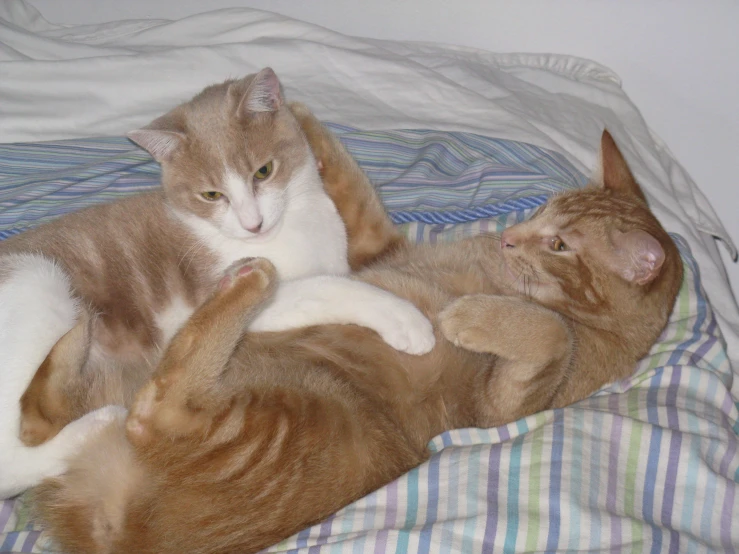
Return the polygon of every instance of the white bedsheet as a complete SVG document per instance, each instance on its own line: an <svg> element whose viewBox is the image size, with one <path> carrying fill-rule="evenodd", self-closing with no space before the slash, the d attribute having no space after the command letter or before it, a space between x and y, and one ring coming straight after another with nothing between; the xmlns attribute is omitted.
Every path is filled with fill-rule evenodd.
<svg viewBox="0 0 739 554"><path fill-rule="evenodd" d="M60 26L47 22L24 0L6 0L0 4L0 142L33 141L120 134L143 124L212 83L272 66L279 75L290 99L306 101L322 119L366 129L419 128L466 131L527 142L562 152L581 170L587 172L596 164L598 138L604 125L612 132L649 197L651 206L668 229L686 237L699 263L707 293L718 314L735 372L739 366L739 313L713 238L718 236L735 256L736 250L709 203L663 143L652 134L637 109L621 89L618 76L594 62L561 55L499 54L443 45L358 39L274 14L248 9L220 10L175 21L159 20L122 21L90 26ZM735 380L731 392L739 399L739 380Z"/></svg>

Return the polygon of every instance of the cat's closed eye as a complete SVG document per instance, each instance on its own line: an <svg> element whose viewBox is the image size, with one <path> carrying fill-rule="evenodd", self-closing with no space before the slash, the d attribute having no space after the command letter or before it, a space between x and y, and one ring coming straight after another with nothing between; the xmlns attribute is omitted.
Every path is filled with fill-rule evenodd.
<svg viewBox="0 0 739 554"><path fill-rule="evenodd" d="M556 236L551 239L550 244L550 248L554 251L559 251L559 252L568 250L567 246L561 238Z"/></svg>
<svg viewBox="0 0 739 554"><path fill-rule="evenodd" d="M215 201L226 197L224 197L223 193L215 191L206 191L208 192L203 192L201 193L201 197L209 201Z"/></svg>
<svg viewBox="0 0 739 554"><path fill-rule="evenodd" d="M263 180L270 176L273 170L273 162L271 161L266 164L258 169L254 174L254 178L258 180Z"/></svg>

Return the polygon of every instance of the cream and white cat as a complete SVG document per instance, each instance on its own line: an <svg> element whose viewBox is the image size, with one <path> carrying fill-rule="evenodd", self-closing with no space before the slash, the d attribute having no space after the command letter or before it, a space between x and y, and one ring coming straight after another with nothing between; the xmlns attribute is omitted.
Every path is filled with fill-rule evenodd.
<svg viewBox="0 0 739 554"><path fill-rule="evenodd" d="M346 232L335 206L324 190L313 155L297 120L283 100L279 80L270 68L245 78L209 87L195 97L128 136L151 153L162 165L162 190L83 210L0 243L0 498L10 497L67 468L65 460L90 434L121 414L128 402L159 361L162 351L186 319L210 294L229 265L244 257L266 257L274 264L283 283L271 306L253 323L252 330L269 331L322 323L355 323L374 329L392 346L409 353L423 354L435 345L431 324L410 302L348 277ZM33 403L26 394L32 382L55 388L54 375L64 377L63 404ZM53 352L68 365L66 372L48 371Z"/></svg>

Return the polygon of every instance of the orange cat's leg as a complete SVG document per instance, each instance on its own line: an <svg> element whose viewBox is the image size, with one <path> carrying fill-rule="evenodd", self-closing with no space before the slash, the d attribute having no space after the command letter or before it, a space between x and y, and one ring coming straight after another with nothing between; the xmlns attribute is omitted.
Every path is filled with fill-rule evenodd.
<svg viewBox="0 0 739 554"><path fill-rule="evenodd" d="M341 143L330 131L323 126L307 107L299 103L291 103L290 109L298 120L316 158L323 181L324 188L335 204L347 230L349 264L352 269L356 270L406 245L406 240L395 228L388 216L374 188L367 177Z"/></svg>
<svg viewBox="0 0 739 554"><path fill-rule="evenodd" d="M478 294L464 296L451 303L440 315L441 330L447 340L464 349L476 352L493 354L498 357L491 371L479 374L484 383L477 390L482 392L478 402L483 425L498 425L549 408L558 387L564 382L572 358L574 345L571 331L563 318L553 311L519 298Z"/></svg>
<svg viewBox="0 0 739 554"><path fill-rule="evenodd" d="M133 445L145 445L159 436L172 438L195 432L206 427L214 411L225 409L233 392L226 389L221 378L247 325L273 295L276 284L276 269L265 259L257 258L237 262L228 269L216 293L194 313L170 343L152 379L139 393L132 407L127 423L127 434Z"/></svg>
<svg viewBox="0 0 739 554"><path fill-rule="evenodd" d="M20 400L21 412L20 437L23 443L29 446L37 446L54 437L63 427L81 414L76 414L68 391L77 385L82 386L77 377L88 355L90 318L84 313L77 325L59 339L37 371Z"/></svg>

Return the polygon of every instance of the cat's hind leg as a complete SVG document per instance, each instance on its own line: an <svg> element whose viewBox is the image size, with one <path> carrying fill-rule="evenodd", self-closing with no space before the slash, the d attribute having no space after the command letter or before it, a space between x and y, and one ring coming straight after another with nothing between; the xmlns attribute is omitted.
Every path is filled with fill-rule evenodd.
<svg viewBox="0 0 739 554"><path fill-rule="evenodd" d="M23 443L29 446L37 446L54 437L62 428L84 412L73 405L73 398L84 397L86 392L85 387L80 378L80 371L89 355L91 318L81 309L80 316L75 326L57 341L35 374L20 400L21 408L20 437Z"/></svg>
<svg viewBox="0 0 739 554"><path fill-rule="evenodd" d="M277 280L275 267L262 257L237 262L228 269L215 294L197 310L175 336L168 347L152 379L139 391L126 424L128 438L135 445L144 445L161 436L173 438L194 432L207 426L213 412L224 408L223 404L232 395L221 378L249 322L273 295Z"/></svg>
<svg viewBox="0 0 739 554"><path fill-rule="evenodd" d="M476 388L478 410L482 425L498 425L549 408L556 392L566 378L574 348L573 336L565 320L557 313L521 298L476 294L458 298L443 310L439 317L440 327L445 338L457 346L474 352L493 354L498 357L492 370L479 372L480 382Z"/></svg>
<svg viewBox="0 0 739 554"><path fill-rule="evenodd" d="M89 432L97 428L94 416L81 421L53 440L40 447L30 447L22 443L20 436L21 407L20 400L39 367L58 340L75 326L79 315L79 304L72 292L67 275L52 261L35 254L15 254L0 256L0 498L7 498L35 485L45 477L64 472L66 457L73 453Z"/></svg>

